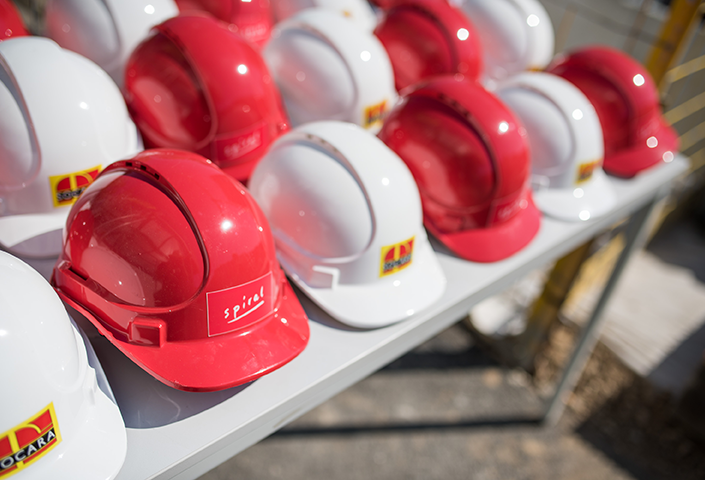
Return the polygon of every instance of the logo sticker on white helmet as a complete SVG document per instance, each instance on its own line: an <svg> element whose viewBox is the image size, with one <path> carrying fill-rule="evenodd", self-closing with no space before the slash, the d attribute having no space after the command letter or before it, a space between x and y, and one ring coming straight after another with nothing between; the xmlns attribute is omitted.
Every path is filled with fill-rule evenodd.
<svg viewBox="0 0 705 480"><path fill-rule="evenodd" d="M409 266L412 262L414 242L415 237L411 237L411 238L399 243L382 247L381 252L380 278L397 272Z"/></svg>
<svg viewBox="0 0 705 480"><path fill-rule="evenodd" d="M577 176L575 180L575 185L580 184L585 182L592 178L594 171L602 165L602 159L598 159L590 162L580 164L578 167Z"/></svg>
<svg viewBox="0 0 705 480"><path fill-rule="evenodd" d="M0 436L0 478L6 478L27 467L62 441L53 404L51 403L33 417L18 425Z"/></svg>
<svg viewBox="0 0 705 480"><path fill-rule="evenodd" d="M387 104L387 100L383 100L382 102L366 107L364 111L364 122L363 127L367 129L374 127L378 125L381 125L387 112L388 108Z"/></svg>
<svg viewBox="0 0 705 480"><path fill-rule="evenodd" d="M96 178L102 167L100 165L82 171L59 175L49 177L52 193L54 207L60 207L68 205L72 205L81 194Z"/></svg>

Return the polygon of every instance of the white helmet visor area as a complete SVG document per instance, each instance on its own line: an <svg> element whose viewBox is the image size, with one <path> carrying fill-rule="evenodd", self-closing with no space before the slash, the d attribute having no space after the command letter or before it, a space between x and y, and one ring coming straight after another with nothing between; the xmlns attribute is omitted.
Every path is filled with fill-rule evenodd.
<svg viewBox="0 0 705 480"><path fill-rule="evenodd" d="M532 182L534 186L534 198L541 211L548 215L567 221L584 221L605 214L614 206L616 199L612 188L602 171L603 145L601 125L594 109L585 96L573 85L561 78L550 74L537 72L528 72L517 75L499 86L497 94L518 116L527 131L532 158Z"/></svg>
<svg viewBox="0 0 705 480"><path fill-rule="evenodd" d="M536 0L461 0L461 7L476 27L483 44L485 67L485 77L484 82L488 88L494 89L497 82L525 70L544 68L552 59L554 48L554 32L550 19L544 7Z"/></svg>
<svg viewBox="0 0 705 480"><path fill-rule="evenodd" d="M302 11L278 25L263 53L265 59L281 91L294 126L312 121L327 120L338 120L354 123L374 133L378 132L387 113L397 99L391 62L382 44L371 32L360 30L342 16L321 7Z"/></svg>
<svg viewBox="0 0 705 480"><path fill-rule="evenodd" d="M445 288L445 278L423 229L420 199L413 178L403 162L375 137L353 124L329 121L303 125L281 138L259 164L248 185L270 220L277 243L279 258L286 272L311 299L342 323L359 328L376 328L400 321L427 307L440 297Z"/></svg>
<svg viewBox="0 0 705 480"><path fill-rule="evenodd" d="M0 251L0 304L3 310L1 328L3 332L0 351L4 357L0 371L10 394L1 397L0 435L14 437L14 451L0 453L0 464L5 472L12 469L21 472L18 478L36 479L51 478L93 479L111 479L116 476L125 459L127 444L125 427L118 407L98 388L95 371L89 364L83 338L71 321L58 296L44 278L25 263ZM18 361L22 363L23 369L15 368Z"/></svg>

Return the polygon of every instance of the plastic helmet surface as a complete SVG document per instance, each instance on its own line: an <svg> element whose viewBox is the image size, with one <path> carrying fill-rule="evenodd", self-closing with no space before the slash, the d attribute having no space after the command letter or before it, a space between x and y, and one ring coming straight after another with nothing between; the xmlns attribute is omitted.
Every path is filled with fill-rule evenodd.
<svg viewBox="0 0 705 480"><path fill-rule="evenodd" d="M155 378L172 387L190 391L214 391L236 386L256 379L286 364L302 351L308 341L309 330L306 316L277 262L271 232L265 216L244 187L200 155L178 150L154 149L108 166L77 202L68 218L65 245L53 272L52 283L63 299L89 319L115 346Z"/></svg>
<svg viewBox="0 0 705 480"><path fill-rule="evenodd" d="M392 66L387 54L379 40L371 33L361 30L341 16L327 9L317 8L302 11L276 26L272 38L263 51L267 63L280 90L293 126L320 120L336 120L354 123L373 132L378 131L388 111L397 100Z"/></svg>
<svg viewBox="0 0 705 480"><path fill-rule="evenodd" d="M228 174L241 181L247 180L252 170L272 142L289 127L278 91L260 54L243 37L230 31L224 23L206 14L182 14L155 27L154 34L138 47L128 61L125 87L127 104L148 146L189 150L211 159Z"/></svg>
<svg viewBox="0 0 705 480"><path fill-rule="evenodd" d="M0 355L3 359L0 365L3 381L3 393L0 397L0 473L4 477L31 480L58 478L85 480L115 478L123 464L127 448L126 430L119 409L98 386L96 372L90 365L83 338L72 322L58 296L44 278L27 264L7 253L0 251Z"/></svg>
<svg viewBox="0 0 705 480"><path fill-rule="evenodd" d="M62 48L49 39L29 36L9 39L0 43L0 108L3 113L0 122L0 244L15 255L29 257L57 255L61 247L61 232L71 205L102 168L113 161L135 154L142 149L141 141L118 88L103 70L84 57Z"/></svg>
<svg viewBox="0 0 705 480"><path fill-rule="evenodd" d="M447 3L434 0L398 0L385 13L374 33L381 41L390 57L394 72L395 84L398 91L423 79L442 74L461 74L471 80L478 80L482 72L482 47L473 25L461 10Z"/></svg>
<svg viewBox="0 0 705 480"><path fill-rule="evenodd" d="M273 24L272 8L269 0L175 0L181 12L197 11L206 12L227 24L230 30L241 35L260 50L269 39Z"/></svg>
<svg viewBox="0 0 705 480"><path fill-rule="evenodd" d="M501 84L496 92L497 96L514 112L527 130L530 147L535 200L541 211L553 217L569 221L583 221L600 216L608 212L615 206L616 198L612 187L602 169L603 153L602 129L596 112L591 103L579 89L563 78L543 72L524 72L513 77Z"/></svg>
<svg viewBox="0 0 705 480"><path fill-rule="evenodd" d="M370 5L366 0L272 0L272 9L274 14L275 22L280 22L294 15L300 11L311 8L321 8L328 9L340 14L355 24L359 28L369 32L373 31L377 23L377 17L374 11Z"/></svg>
<svg viewBox="0 0 705 480"><path fill-rule="evenodd" d="M451 3L458 4L475 26L481 41L484 54L484 70L485 74L483 82L487 87L493 89L499 81L526 70L540 70L548 65L554 55L554 30L549 16L546 10L538 0L450 0Z"/></svg>
<svg viewBox="0 0 705 480"><path fill-rule="evenodd" d="M0 0L0 41L14 37L30 35L29 34L19 13L11 0Z"/></svg>
<svg viewBox="0 0 705 480"><path fill-rule="evenodd" d="M286 272L308 296L339 321L358 328L381 327L407 318L435 302L445 290L445 278L423 228L420 197L412 176L402 161L377 138L357 125L323 120L298 127L279 139L255 170L249 187L272 224L280 260Z"/></svg>
<svg viewBox="0 0 705 480"><path fill-rule="evenodd" d="M78 53L93 61L106 71L121 88L123 86L125 64L129 56L138 44L147 37L151 28L155 25L178 14L178 9L173 0L48 0L45 12L45 35L54 40L63 47Z"/></svg>
<svg viewBox="0 0 705 480"><path fill-rule="evenodd" d="M420 190L426 228L448 248L464 259L481 262L491 262L503 259L517 252L529 243L539 229L540 215L533 202L529 185L530 173L529 147L526 132L514 115L498 98L477 83L446 76L422 82L408 92L401 103L392 111L379 134L380 139L401 157L412 172Z"/></svg>
<svg viewBox="0 0 705 480"><path fill-rule="evenodd" d="M594 106L602 125L604 140L604 168L607 173L626 178L632 177L641 171L663 162L671 162L678 149L678 135L662 118L657 88L646 69L627 54L609 47L595 46L582 48L556 58L546 71L560 76L577 86Z"/></svg>

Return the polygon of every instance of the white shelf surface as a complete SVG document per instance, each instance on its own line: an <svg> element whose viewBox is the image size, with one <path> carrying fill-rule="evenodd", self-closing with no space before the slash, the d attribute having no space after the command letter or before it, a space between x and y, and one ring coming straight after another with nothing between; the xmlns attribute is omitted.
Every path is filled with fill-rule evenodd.
<svg viewBox="0 0 705 480"><path fill-rule="evenodd" d="M338 323L301 295L302 303L310 319L311 335L307 348L288 365L247 385L214 393L192 393L175 390L162 384L133 364L102 337L90 336L105 370L126 422L128 443L127 457L118 480L178 478L194 479L274 432L289 422L385 365L462 318L472 306L487 297L501 291L533 269L556 259L628 216L653 199L665 195L673 180L688 169L688 160L678 155L674 161L643 173L631 180L610 179L617 193L618 204L608 215L585 222L566 223L544 217L539 233L526 248L509 259L491 264L480 264L464 261L443 250L438 244L434 244L449 283L443 297L431 307L398 324L374 330L355 330Z"/></svg>

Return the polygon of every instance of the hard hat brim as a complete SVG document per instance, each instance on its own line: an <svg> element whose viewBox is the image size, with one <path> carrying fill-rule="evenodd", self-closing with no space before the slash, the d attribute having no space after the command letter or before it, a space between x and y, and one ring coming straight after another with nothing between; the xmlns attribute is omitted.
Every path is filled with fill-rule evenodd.
<svg viewBox="0 0 705 480"><path fill-rule="evenodd" d="M135 363L163 383L179 390L201 392L222 390L250 382L288 363L302 351L308 342L309 334L308 319L289 283L283 282L279 307L272 315L241 333L234 332L191 341L167 342L160 347L139 345L118 339L97 320L92 314L58 290L61 298L89 319L108 340Z"/></svg>
<svg viewBox="0 0 705 480"><path fill-rule="evenodd" d="M565 221L582 221L601 216L610 211L616 205L616 198L613 187L602 169L598 169L593 172L592 178L580 186L568 188L546 188L534 192L535 201L539 209L546 215ZM580 189L578 197L575 192Z"/></svg>
<svg viewBox="0 0 705 480"><path fill-rule="evenodd" d="M652 167L664 160L664 154L669 151L675 156L678 150L678 136L674 129L670 126L661 118L660 125L656 134L636 146L605 157L603 168L608 174L624 178L631 178L641 171ZM650 148L646 143L653 138L657 139L657 144L654 148Z"/></svg>
<svg viewBox="0 0 705 480"><path fill-rule="evenodd" d="M488 263L505 259L525 247L535 236L539 230L541 214L534 203L531 195L528 195L526 208L522 209L508 221L487 227L471 229L452 233L439 232L430 222L426 222L427 229L442 243L461 258L475 262Z"/></svg>
<svg viewBox="0 0 705 480"><path fill-rule="evenodd" d="M338 284L330 288L317 288L309 286L298 277L291 276L295 282L312 300L333 317L340 322L353 327L366 329L383 327L406 319L428 307L441 297L445 289L446 281L445 276L426 237L423 242L419 242L415 248L412 263L409 267L389 276L382 281L369 284L358 284L352 285Z"/></svg>
<svg viewBox="0 0 705 480"><path fill-rule="evenodd" d="M0 245L11 251L13 247L23 242L47 233L63 229L67 219L70 210L70 206L66 206L61 208L55 212L49 213L35 214L13 215L5 217L0 217ZM47 245L47 251L36 252L44 256L55 256L59 254L61 247L60 243L54 246Z"/></svg>

